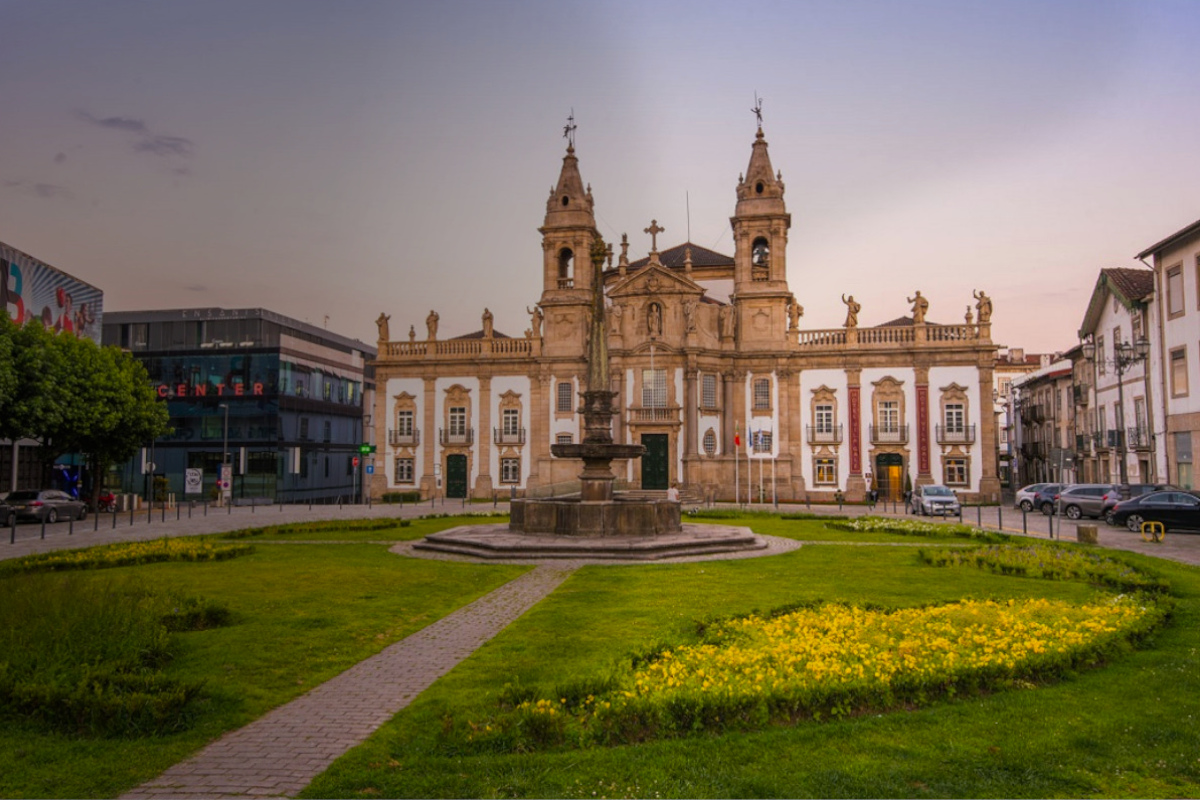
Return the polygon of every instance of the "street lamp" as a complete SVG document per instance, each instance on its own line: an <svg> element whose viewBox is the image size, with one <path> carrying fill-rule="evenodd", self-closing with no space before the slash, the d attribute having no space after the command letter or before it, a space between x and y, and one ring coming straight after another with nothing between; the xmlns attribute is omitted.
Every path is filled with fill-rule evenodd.
<svg viewBox="0 0 1200 800"><path fill-rule="evenodd" d="M1147 338L1140 337L1132 344L1125 342L1115 342L1113 359L1101 358L1100 363L1113 365L1117 378L1119 420L1114 420L1117 424L1117 443L1119 462L1119 476L1121 484L1128 484L1126 457L1127 451L1126 445L1125 412L1123 390L1123 375L1135 365L1147 359L1150 351L1150 344ZM1089 361L1094 361L1096 354L1094 339L1090 338L1081 345L1084 358Z"/></svg>
<svg viewBox="0 0 1200 800"><path fill-rule="evenodd" d="M223 446L223 452L222 465L228 464L228 435L229 413L229 405L225 403L219 403L218 408L224 409L224 423Z"/></svg>

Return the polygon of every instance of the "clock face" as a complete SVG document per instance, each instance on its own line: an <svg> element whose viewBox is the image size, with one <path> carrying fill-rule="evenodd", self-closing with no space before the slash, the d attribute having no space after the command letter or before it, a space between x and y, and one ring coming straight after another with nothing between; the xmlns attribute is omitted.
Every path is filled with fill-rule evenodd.
<svg viewBox="0 0 1200 800"><path fill-rule="evenodd" d="M752 251L752 264L755 266L767 266L769 259L769 248L765 242L760 241L755 244Z"/></svg>

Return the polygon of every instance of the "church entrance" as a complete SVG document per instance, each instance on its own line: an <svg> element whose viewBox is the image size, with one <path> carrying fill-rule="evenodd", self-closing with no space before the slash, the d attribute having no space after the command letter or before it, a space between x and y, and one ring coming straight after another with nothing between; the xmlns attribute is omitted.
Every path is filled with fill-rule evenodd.
<svg viewBox="0 0 1200 800"><path fill-rule="evenodd" d="M876 487L879 492L879 500L886 501L903 502L904 476L903 458L900 454L892 453L885 453L877 456L875 474Z"/></svg>
<svg viewBox="0 0 1200 800"><path fill-rule="evenodd" d="M446 498L467 498L467 456L460 454L447 455L446 470L447 474L446 483Z"/></svg>
<svg viewBox="0 0 1200 800"><path fill-rule="evenodd" d="M669 436L665 434L641 434L641 443L645 448L645 453L641 460L641 488L649 490L665 490L669 488L669 469L668 452Z"/></svg>

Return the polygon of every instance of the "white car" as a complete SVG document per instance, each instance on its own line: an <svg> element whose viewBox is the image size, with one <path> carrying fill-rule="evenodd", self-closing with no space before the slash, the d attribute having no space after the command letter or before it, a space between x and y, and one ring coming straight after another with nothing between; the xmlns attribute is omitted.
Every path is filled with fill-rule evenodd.
<svg viewBox="0 0 1200 800"><path fill-rule="evenodd" d="M913 490L909 503L909 513L920 515L961 516L961 506L958 499L953 490L943 485L932 485L918 486Z"/></svg>
<svg viewBox="0 0 1200 800"><path fill-rule="evenodd" d="M1050 485L1047 483L1036 483L1023 487L1016 492L1014 507L1028 512L1033 510L1034 494L1044 487Z"/></svg>

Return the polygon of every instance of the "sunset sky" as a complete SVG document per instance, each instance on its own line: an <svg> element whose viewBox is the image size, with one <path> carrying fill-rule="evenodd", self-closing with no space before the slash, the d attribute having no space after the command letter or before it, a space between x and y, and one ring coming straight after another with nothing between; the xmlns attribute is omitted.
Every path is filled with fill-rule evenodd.
<svg viewBox="0 0 1200 800"><path fill-rule="evenodd" d="M699 245L732 254L729 220L755 132L754 96L763 96L764 129L793 220L788 253L790 287L806 309L802 328L839 327L846 312L839 295L852 292L861 304L860 325L874 325L909 312L904 298L918 288L930 299L929 320L960 323L974 288L993 295L995 340L1035 352L1072 346L1099 268L1138 266L1132 255L1200 217L1200 2L999 2L446 2L262 0L153 2L0 0L0 240L105 290L106 311L211 306L268 308L373 343L378 313L388 312L396 339L436 308L444 337L477 330L486 305L499 331L520 336L541 290L540 223L565 150L561 130L573 108L581 173L593 189L600 232L611 241L629 232L632 259L646 254L652 217L665 227L660 250L688 238Z"/></svg>

